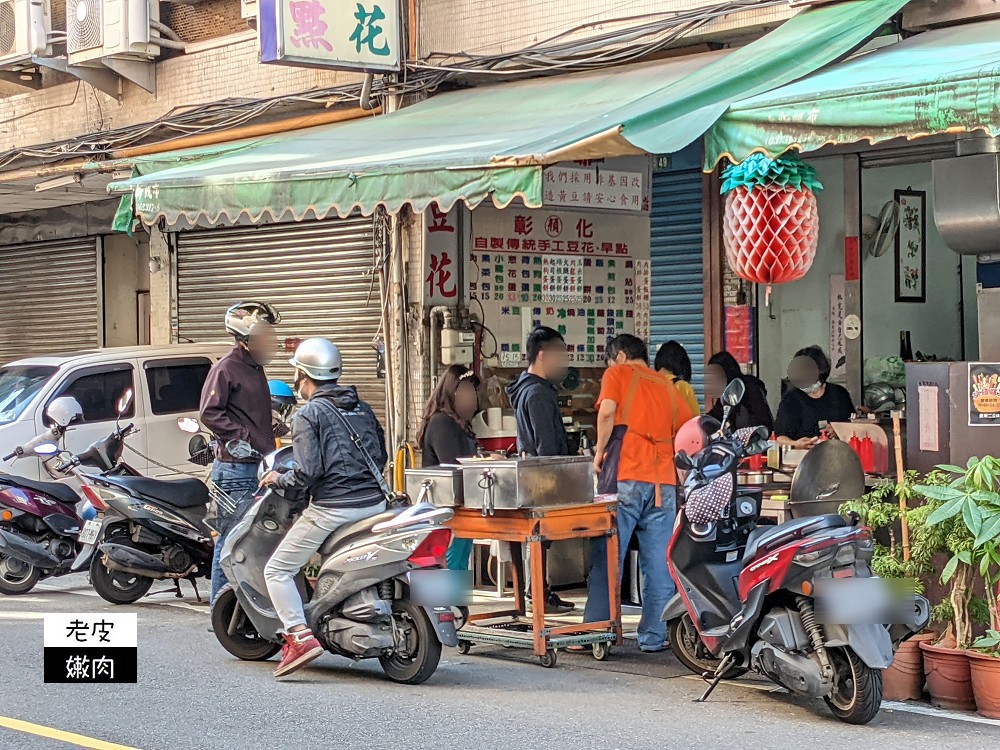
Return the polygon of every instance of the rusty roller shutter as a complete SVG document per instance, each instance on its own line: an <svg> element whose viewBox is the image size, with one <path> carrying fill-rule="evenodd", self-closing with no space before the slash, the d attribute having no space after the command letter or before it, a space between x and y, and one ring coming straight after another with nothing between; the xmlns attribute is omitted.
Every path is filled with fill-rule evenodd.
<svg viewBox="0 0 1000 750"><path fill-rule="evenodd" d="M0 292L5 318L0 329L0 362L6 362L29 355L70 352L97 348L101 342L101 297L99 263L99 239L94 236L68 240L15 245L0 247Z"/></svg>
<svg viewBox="0 0 1000 750"><path fill-rule="evenodd" d="M373 219L354 217L346 219L186 232L176 235L177 333L179 341L208 342L226 340L223 322L225 310L238 300L259 300L273 303L283 318L278 330L280 339L303 339L314 336L328 337L340 347L344 361L343 383L357 385L360 394L384 419L385 409L384 381L377 377L373 341L378 332L380 320L378 287L373 276ZM283 353L268 369L270 375L291 382L292 372L285 362L289 355Z"/></svg>

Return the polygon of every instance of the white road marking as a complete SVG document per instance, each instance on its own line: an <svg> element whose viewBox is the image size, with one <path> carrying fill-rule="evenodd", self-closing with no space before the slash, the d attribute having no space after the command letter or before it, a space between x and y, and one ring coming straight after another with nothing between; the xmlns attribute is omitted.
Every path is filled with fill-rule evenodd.
<svg viewBox="0 0 1000 750"><path fill-rule="evenodd" d="M173 592L155 593L151 596L147 596L139 600L136 605L168 606L206 614L210 611L207 604L197 604L175 599ZM35 589L53 593L68 594L100 598L96 591L86 586L80 586L71 588L42 583ZM36 601L45 603L53 601L50 597L37 598ZM28 601L19 597L18 601Z"/></svg>
<svg viewBox="0 0 1000 750"><path fill-rule="evenodd" d="M44 613L36 612L0 612L0 620L32 620L41 619L44 617Z"/></svg>

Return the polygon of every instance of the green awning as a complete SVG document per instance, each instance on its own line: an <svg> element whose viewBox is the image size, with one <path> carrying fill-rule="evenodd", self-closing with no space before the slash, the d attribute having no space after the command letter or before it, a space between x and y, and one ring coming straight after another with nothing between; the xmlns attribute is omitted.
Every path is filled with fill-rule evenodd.
<svg viewBox="0 0 1000 750"><path fill-rule="evenodd" d="M643 153L672 154L699 138L732 102L796 80L858 48L904 5L906 0L850 0L804 11L764 37L732 52L692 55L621 68L484 87L438 95L393 114L302 130L230 145L136 160L137 177L110 186L114 192L134 192L134 211L146 225L162 221L172 227L343 216L358 210L368 215L380 205L394 213L408 203L419 212L435 201L445 211L460 199L473 206L488 198L501 208L517 197L533 208L542 204L542 166L560 161Z"/></svg>
<svg viewBox="0 0 1000 750"><path fill-rule="evenodd" d="M706 134L706 169L711 169L723 156L739 162L755 151L775 156L787 150L812 151L829 144L872 143L903 137L910 139L942 133L982 130L994 135L1000 133L1000 21L995 20L931 31L830 67L790 85L735 103Z"/></svg>

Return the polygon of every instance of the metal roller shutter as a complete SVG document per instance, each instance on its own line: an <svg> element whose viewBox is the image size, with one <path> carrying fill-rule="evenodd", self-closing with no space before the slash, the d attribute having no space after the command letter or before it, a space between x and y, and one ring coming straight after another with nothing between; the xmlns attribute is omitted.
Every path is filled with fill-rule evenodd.
<svg viewBox="0 0 1000 750"><path fill-rule="evenodd" d="M177 330L180 341L208 342L224 340L223 315L228 306L242 299L267 301L275 305L283 317L277 333L283 339L302 339L314 336L328 337L340 347L344 360L344 383L356 385L361 395L383 419L385 408L384 381L377 377L375 354L372 344L380 325L378 285L372 273L374 259L372 218L351 218L345 219L178 233L176 238ZM269 369L270 375L291 381L292 370L279 359Z"/></svg>
<svg viewBox="0 0 1000 750"><path fill-rule="evenodd" d="M100 347L102 335L99 237L84 237L64 241L37 243L0 247L0 295L4 308L4 322L0 329L0 362L7 362L30 354L63 353Z"/></svg>
<svg viewBox="0 0 1000 750"><path fill-rule="evenodd" d="M705 359L702 197L702 173L696 169L683 171L654 173L651 221L651 277L652 281L651 322L652 356L660 344L675 339L685 347L693 364L693 385L700 401L704 400L704 363Z"/></svg>

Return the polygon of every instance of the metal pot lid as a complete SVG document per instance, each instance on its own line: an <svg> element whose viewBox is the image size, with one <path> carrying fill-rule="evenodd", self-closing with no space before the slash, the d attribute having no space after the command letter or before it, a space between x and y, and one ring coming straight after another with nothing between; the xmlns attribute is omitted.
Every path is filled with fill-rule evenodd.
<svg viewBox="0 0 1000 750"><path fill-rule="evenodd" d="M790 502L795 503L824 500L831 501L843 501L860 499L865 493L865 475L859 457L848 444L835 440L828 440L809 450L794 473L790 490Z"/></svg>

